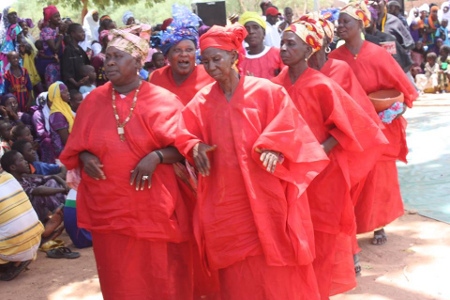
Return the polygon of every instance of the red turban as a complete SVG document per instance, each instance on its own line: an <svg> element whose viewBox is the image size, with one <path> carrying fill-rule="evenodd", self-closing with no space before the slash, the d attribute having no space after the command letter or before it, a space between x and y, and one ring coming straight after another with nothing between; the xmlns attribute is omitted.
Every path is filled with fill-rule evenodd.
<svg viewBox="0 0 450 300"><path fill-rule="evenodd" d="M236 23L230 26L224 27L215 25L210 28L207 32L200 37L200 47L201 51L211 47L220 49L228 51L237 50L237 51L242 47L242 43L247 35L246 29L241 25Z"/></svg>
<svg viewBox="0 0 450 300"><path fill-rule="evenodd" d="M44 22L46 22L47 23L53 15L59 12L56 6L51 5L46 7L43 10L44 18Z"/></svg>

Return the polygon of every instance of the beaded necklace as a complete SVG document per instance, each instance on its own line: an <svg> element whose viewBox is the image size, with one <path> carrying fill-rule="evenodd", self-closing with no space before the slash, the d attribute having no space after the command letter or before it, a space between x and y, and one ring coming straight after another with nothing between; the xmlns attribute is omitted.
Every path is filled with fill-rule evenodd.
<svg viewBox="0 0 450 300"><path fill-rule="evenodd" d="M125 133L124 129L125 125L129 122L132 115L137 102L137 96L139 92L139 89L141 85L142 81L140 81L139 85L136 90L134 96L130 111L124 122L120 123L119 116L117 112L116 103L115 90L113 86L112 91L112 104L115 118L117 126L117 132L122 142L125 141L125 137L124 133Z"/></svg>

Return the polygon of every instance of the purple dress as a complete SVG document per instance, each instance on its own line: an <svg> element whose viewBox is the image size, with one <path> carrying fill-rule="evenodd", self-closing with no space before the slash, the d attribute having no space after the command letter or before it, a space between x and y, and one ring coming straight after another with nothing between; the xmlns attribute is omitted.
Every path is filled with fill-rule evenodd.
<svg viewBox="0 0 450 300"><path fill-rule="evenodd" d="M65 203L66 197L64 193L59 193L54 195L46 196L38 196L32 195L34 189L40 186L44 186L54 188L59 188L63 187L53 179L46 177L38 176L40 177L24 177L19 181L24 190L28 196L33 207L37 214L40 221L44 223L48 219L48 215L61 205Z"/></svg>
<svg viewBox="0 0 450 300"><path fill-rule="evenodd" d="M41 68L45 68L45 82L48 88L52 83L61 80L60 71L60 64L53 59L40 59ZM55 43L57 37L59 33L59 28L53 29L50 27L43 27L40 33L40 38L43 42L44 54L49 56L53 56L54 54L50 48L47 41L50 40L55 40ZM60 56L61 50L60 48L59 51L58 56Z"/></svg>
<svg viewBox="0 0 450 300"><path fill-rule="evenodd" d="M62 151L64 147L64 145L59 134L58 135L58 130L63 129L67 129L69 128L69 124L63 114L59 112L56 112L51 114L49 118L50 126L50 130L53 149L56 156L56 157L60 157L59 156Z"/></svg>

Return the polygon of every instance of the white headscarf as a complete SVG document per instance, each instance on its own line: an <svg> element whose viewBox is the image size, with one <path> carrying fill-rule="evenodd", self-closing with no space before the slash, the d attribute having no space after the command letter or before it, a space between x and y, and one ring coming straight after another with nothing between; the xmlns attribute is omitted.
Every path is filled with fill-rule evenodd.
<svg viewBox="0 0 450 300"><path fill-rule="evenodd" d="M83 27L85 31L86 35L86 40L90 42L94 41L94 40L98 41L99 33L98 34L99 24L99 20L95 21L94 20L92 15L95 13L99 13L98 12L97 10L90 10L86 15L83 22Z"/></svg>
<svg viewBox="0 0 450 300"><path fill-rule="evenodd" d="M442 19L447 19L449 22L450 24L450 10L445 13L443 11L445 7L446 7L450 8L450 4L449 2L445 2L441 5L441 9L439 11L439 16L438 14L439 20L441 23ZM450 29L450 25L447 25L447 28Z"/></svg>
<svg viewBox="0 0 450 300"><path fill-rule="evenodd" d="M419 14L419 9L416 7L415 7L411 9L408 16L407 21L408 25L410 26L414 19L415 21L416 17L414 16L414 12L418 12Z"/></svg>
<svg viewBox="0 0 450 300"><path fill-rule="evenodd" d="M425 12L429 13L430 9L428 4L424 4L420 6L419 9L419 13L423 11L427 11Z"/></svg>

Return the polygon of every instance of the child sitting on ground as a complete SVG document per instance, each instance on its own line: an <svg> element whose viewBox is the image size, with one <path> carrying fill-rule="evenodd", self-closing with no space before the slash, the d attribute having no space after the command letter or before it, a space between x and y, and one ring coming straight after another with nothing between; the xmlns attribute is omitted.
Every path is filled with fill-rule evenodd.
<svg viewBox="0 0 450 300"><path fill-rule="evenodd" d="M25 112L31 107L33 100L33 96L32 91L33 87L30 78L26 69L20 66L20 58L19 53L15 51L10 51L7 56L10 66L10 70L6 71L4 76L5 82L5 91L13 94L16 98L18 102L18 111Z"/></svg>
<svg viewBox="0 0 450 300"><path fill-rule="evenodd" d="M73 112L76 113L77 110L82 101L87 94L90 94L88 93L82 94L80 91L76 90L71 90L69 91L70 97L69 104Z"/></svg>
<svg viewBox="0 0 450 300"><path fill-rule="evenodd" d="M33 137L31 133L31 131L28 126L23 124L19 124L19 125L14 126L11 130L12 141L15 142L15 141L24 140L28 141L32 143L33 143Z"/></svg>
<svg viewBox="0 0 450 300"><path fill-rule="evenodd" d="M44 224L48 221L50 215L65 203L66 195L70 189L64 180L58 176L54 175L48 176L44 176L36 175L30 176L31 172L27 161L26 161L21 153L15 150L11 150L3 155L0 161L2 169L14 176L19 182L30 199L31 203L37 214L40 221Z"/></svg>
<svg viewBox="0 0 450 300"><path fill-rule="evenodd" d="M439 92L438 77L439 65L436 63L437 59L437 55L433 52L429 52L426 57L428 62L425 65L425 74L416 74L416 84L418 88L422 91L427 90L431 90L434 92Z"/></svg>
<svg viewBox="0 0 450 300"><path fill-rule="evenodd" d="M438 66L439 64L438 78L438 82L441 93L445 93L447 89L449 84L450 78L450 59L449 55L450 51L450 47L445 45L443 45L440 49L440 55L437 61Z"/></svg>
<svg viewBox="0 0 450 300"><path fill-rule="evenodd" d="M6 152L11 150L12 140L11 131L12 127L10 123L10 122L4 120L0 120L0 151L1 155L0 156L4 154Z"/></svg>
<svg viewBox="0 0 450 300"><path fill-rule="evenodd" d="M67 171L65 167L61 165L42 162L37 159L37 154L34 148L32 143L26 140L19 140L14 142L11 148L13 150L15 150L21 153L26 161L29 163L30 169L32 174L43 175L57 175L65 180Z"/></svg>
<svg viewBox="0 0 450 300"><path fill-rule="evenodd" d="M96 76L95 68L91 65L83 65L80 70L81 75L83 78L88 77L88 80L79 88L79 92L82 94L88 93L92 91L92 90L96 88Z"/></svg>

